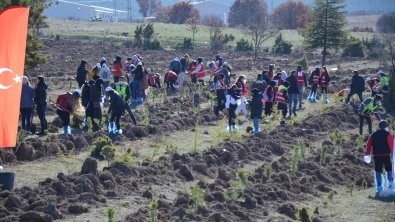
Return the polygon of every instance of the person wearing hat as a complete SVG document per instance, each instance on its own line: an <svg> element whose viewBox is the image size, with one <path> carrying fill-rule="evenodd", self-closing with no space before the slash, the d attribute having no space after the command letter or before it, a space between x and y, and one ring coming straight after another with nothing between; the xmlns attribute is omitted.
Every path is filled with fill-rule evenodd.
<svg viewBox="0 0 395 222"><path fill-rule="evenodd" d="M79 89L75 89L72 93L68 92L64 94L58 96L57 101L56 99L57 113L58 115L63 122L63 133L66 135L71 134L70 121L70 115L72 115L78 118L76 115L76 113L83 110L80 99L81 95L81 91Z"/></svg>
<svg viewBox="0 0 395 222"><path fill-rule="evenodd" d="M375 166L375 178L377 182L376 187L376 192L382 192L382 183L385 183L382 180L382 175L383 165L387 173L387 177L389 182L389 188L390 190L394 189L392 170L391 155L393 151L393 143L394 139L393 135L389 132L388 127L389 125L387 121L383 120L379 122L379 128L374 133L369 136L368 141L366 147L366 155L373 155Z"/></svg>
<svg viewBox="0 0 395 222"><path fill-rule="evenodd" d="M253 132L254 133L260 132L259 123L262 118L263 105L261 93L257 88L253 88L251 91L252 95L252 98L250 106L251 106L251 114L250 116L252 120L253 118L253 123L254 127Z"/></svg>
<svg viewBox="0 0 395 222"><path fill-rule="evenodd" d="M80 64L77 69L77 73L76 80L78 84L78 85L80 89L85 82L89 71L88 71L86 67L87 63L85 60L81 60Z"/></svg>
<svg viewBox="0 0 395 222"><path fill-rule="evenodd" d="M317 91L319 82L320 74L320 68L318 67L316 67L314 71L312 71L309 81L309 82L311 86L311 91L308 97L308 100L311 102L315 103L316 101Z"/></svg>
<svg viewBox="0 0 395 222"><path fill-rule="evenodd" d="M36 105L37 114L39 118L40 122L40 132L37 134L41 136L45 135L45 130L46 130L48 126L46 118L47 95L47 91L48 87L43 76L39 75L36 80L35 95L34 101Z"/></svg>
<svg viewBox="0 0 395 222"><path fill-rule="evenodd" d="M321 88L321 101L325 102L323 103L328 103L330 102L329 98L328 89L330 81L330 77L326 67L324 66L322 67L323 71L320 76L319 81Z"/></svg>
<svg viewBox="0 0 395 222"><path fill-rule="evenodd" d="M29 85L29 80L27 76L23 76L22 87L21 97L20 104L20 110L22 122L22 129L23 129L28 133L26 134L31 134L30 128L31 124L31 117L33 110L35 93L34 89Z"/></svg>
<svg viewBox="0 0 395 222"><path fill-rule="evenodd" d="M355 94L357 94L359 98L360 101L363 101L362 93L365 91L365 81L363 77L359 75L358 71L354 69L353 73L352 82L350 86L350 91L345 101L346 104L348 104L350 100L351 97Z"/></svg>
<svg viewBox="0 0 395 222"><path fill-rule="evenodd" d="M366 120L368 124L369 132L370 135L372 132L372 114L374 114L375 115L377 119L381 119L378 109L381 104L382 100L382 98L380 95L376 95L374 98L370 97L365 99L359 106L358 109L358 113L360 122L359 131L360 135L364 134L363 133L363 126L364 120Z"/></svg>
<svg viewBox="0 0 395 222"><path fill-rule="evenodd" d="M122 96L117 93L111 86L110 86L105 89L105 90L108 95L110 98L110 106L108 110L108 114L112 115L111 116L108 127L109 133L109 135L120 134L122 134L122 132L120 124L120 119L123 114L125 110L124 102L123 101Z"/></svg>
<svg viewBox="0 0 395 222"><path fill-rule="evenodd" d="M278 111L282 110L282 115L284 119L286 118L287 110L288 110L287 106L288 96L288 88L290 87L290 83L287 81L286 81L280 86L279 86L278 90L275 95L275 100L277 103L277 107ZM282 119L281 124L285 124L287 123L283 120Z"/></svg>
<svg viewBox="0 0 395 222"><path fill-rule="evenodd" d="M128 102L131 97L130 87L129 86L126 82L126 80L124 76L121 76L119 82L115 84L115 89L118 94L121 95L122 99L124 103L124 106L130 117L134 125L137 125L137 123L134 115L130 107Z"/></svg>

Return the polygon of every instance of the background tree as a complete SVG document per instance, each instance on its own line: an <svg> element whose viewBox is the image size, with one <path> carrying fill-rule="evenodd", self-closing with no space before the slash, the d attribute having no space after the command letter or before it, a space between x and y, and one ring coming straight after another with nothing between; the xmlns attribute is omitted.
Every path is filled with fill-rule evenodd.
<svg viewBox="0 0 395 222"><path fill-rule="evenodd" d="M196 17L192 17L187 20L188 27L188 31L189 29L192 33L192 42L194 45L195 39L195 35L199 30L200 19Z"/></svg>
<svg viewBox="0 0 395 222"><path fill-rule="evenodd" d="M288 2L286 2L280 5L276 8L275 7L274 11L271 16L271 20L274 26L279 29L291 29L304 28L308 20L310 12L310 10L309 6L300 1L294 1L288 0Z"/></svg>
<svg viewBox="0 0 395 222"><path fill-rule="evenodd" d="M202 23L207 26L208 26L209 32L210 42L210 46L212 50L216 51L222 48L223 42L222 44L222 39L223 35L222 34L222 30L224 26L224 22L223 21L219 16L213 15L208 15L203 18Z"/></svg>
<svg viewBox="0 0 395 222"><path fill-rule="evenodd" d="M25 62L26 68L33 68L47 61L48 57L42 54L41 49L42 51L43 45L41 39L39 39L37 35L40 27L45 23L45 16L43 16L43 12L45 8L49 6L53 2L50 0L37 0L33 1L27 0L0 0L0 10L12 6L30 6L29 19L28 27L30 31L28 34L26 50L26 58Z"/></svg>
<svg viewBox="0 0 395 222"><path fill-rule="evenodd" d="M346 37L346 33L343 29L346 22L345 15L345 3L344 5L345 0L315 0L315 1L312 7L312 11L309 24L304 34L304 43L307 49L314 50L312 49L323 48L322 55L322 65L325 65L328 48L329 49L333 48L338 49L344 41Z"/></svg>
<svg viewBox="0 0 395 222"><path fill-rule="evenodd" d="M232 27L242 26L246 26L253 20L249 19L258 15L264 13L262 14L267 14L267 5L265 0L236 0L230 8L229 14L228 17L229 26Z"/></svg>
<svg viewBox="0 0 395 222"><path fill-rule="evenodd" d="M250 36L252 40L252 43L254 47L254 58L257 58L258 54L259 51L262 46L263 43L268 39L276 35L277 31L272 28L267 11L267 7L261 5L263 8L260 9L261 13L259 13L249 16L249 17L246 22L248 25L245 26L244 32L245 34Z"/></svg>
<svg viewBox="0 0 395 222"><path fill-rule="evenodd" d="M139 11L143 16L144 17L150 16L154 14L160 6L161 4L162 3L158 0L137 0L137 2L140 8Z"/></svg>
<svg viewBox="0 0 395 222"><path fill-rule="evenodd" d="M394 13L386 14L381 16L378 20L376 24L377 30L382 33L395 33L395 11Z"/></svg>
<svg viewBox="0 0 395 222"><path fill-rule="evenodd" d="M182 2L177 3L170 7L168 13L168 18L170 23L181 24L185 24L188 19L193 18L200 18L200 16L198 10L189 2L182 1Z"/></svg>

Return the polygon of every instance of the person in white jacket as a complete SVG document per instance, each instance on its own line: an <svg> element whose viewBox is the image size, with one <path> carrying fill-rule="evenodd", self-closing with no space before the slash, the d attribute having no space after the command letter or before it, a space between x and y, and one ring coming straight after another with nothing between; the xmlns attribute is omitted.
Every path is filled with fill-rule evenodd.
<svg viewBox="0 0 395 222"><path fill-rule="evenodd" d="M111 79L111 71L107 65L105 64L107 63L103 63L99 73L100 78L103 80L103 85L102 89L103 95L107 94L105 93L105 89L109 86Z"/></svg>

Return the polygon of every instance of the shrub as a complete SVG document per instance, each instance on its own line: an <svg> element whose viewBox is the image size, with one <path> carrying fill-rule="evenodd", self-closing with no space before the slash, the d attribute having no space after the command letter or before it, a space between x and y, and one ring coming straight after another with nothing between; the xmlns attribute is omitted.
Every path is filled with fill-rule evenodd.
<svg viewBox="0 0 395 222"><path fill-rule="evenodd" d="M111 145L105 145L102 149L101 155L107 160L108 164L109 166L113 160L114 160L116 151L115 147Z"/></svg>
<svg viewBox="0 0 395 222"><path fill-rule="evenodd" d="M304 206L299 212L299 221L304 222L310 222L312 221L310 217L306 208Z"/></svg>
<svg viewBox="0 0 395 222"><path fill-rule="evenodd" d="M108 222L114 222L115 220L115 212L113 208L108 208L107 210L107 214Z"/></svg>
<svg viewBox="0 0 395 222"><path fill-rule="evenodd" d="M192 40L193 39L184 37L183 40L184 41L180 44L178 44L178 48L185 49L193 49L193 45Z"/></svg>
<svg viewBox="0 0 395 222"><path fill-rule="evenodd" d="M342 56L344 57L348 56L353 57L365 57L365 47L362 42L359 39L352 37L347 40L347 41L344 48L343 49Z"/></svg>
<svg viewBox="0 0 395 222"><path fill-rule="evenodd" d="M157 39L152 40L154 41L149 42L149 44L144 47L145 49L156 50L161 50L163 48L159 40Z"/></svg>
<svg viewBox="0 0 395 222"><path fill-rule="evenodd" d="M284 40L282 36L282 34L279 34L276 39L273 47L272 52L276 54L282 54L282 55L291 53L292 49L292 45L291 43Z"/></svg>
<svg viewBox="0 0 395 222"><path fill-rule="evenodd" d="M308 70L308 61L306 56L304 53L303 57L295 61L295 62L297 65L301 65L303 70Z"/></svg>
<svg viewBox="0 0 395 222"><path fill-rule="evenodd" d="M127 48L132 48L134 44L135 43L131 40L127 40L123 43L123 47L124 46Z"/></svg>
<svg viewBox="0 0 395 222"><path fill-rule="evenodd" d="M196 186L191 187L191 191L193 203L194 206L196 207L205 205L204 195L205 191L205 190L200 187L199 184L194 185Z"/></svg>
<svg viewBox="0 0 395 222"><path fill-rule="evenodd" d="M113 146L112 141L109 137L104 135L100 137L95 140L92 146L91 155L93 157L99 158L103 158L102 153L103 147L108 146Z"/></svg>
<svg viewBox="0 0 395 222"><path fill-rule="evenodd" d="M243 52L252 51L253 49L252 43L248 42L248 40L246 40L242 38L242 39L239 40L236 44L236 48L235 50L239 52Z"/></svg>

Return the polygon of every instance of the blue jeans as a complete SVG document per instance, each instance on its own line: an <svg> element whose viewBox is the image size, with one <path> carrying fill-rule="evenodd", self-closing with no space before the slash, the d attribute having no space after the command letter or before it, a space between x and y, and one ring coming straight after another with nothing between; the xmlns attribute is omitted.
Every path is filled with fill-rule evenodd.
<svg viewBox="0 0 395 222"><path fill-rule="evenodd" d="M141 82L140 80L136 80L136 78L133 82L132 93L132 97L135 101L136 100L141 97Z"/></svg>
<svg viewBox="0 0 395 222"><path fill-rule="evenodd" d="M303 99L304 87L302 86L297 87L299 88L298 100L299 104L299 108L302 108L302 101Z"/></svg>
<svg viewBox="0 0 395 222"><path fill-rule="evenodd" d="M299 94L291 94L287 95L289 96L289 108L290 112L293 111L291 112L296 112L297 105L298 95ZM293 103L293 107L292 109L292 105Z"/></svg>
<svg viewBox="0 0 395 222"><path fill-rule="evenodd" d="M255 133L260 131L259 126L260 119L259 118L255 118L253 119L254 131L253 132Z"/></svg>

